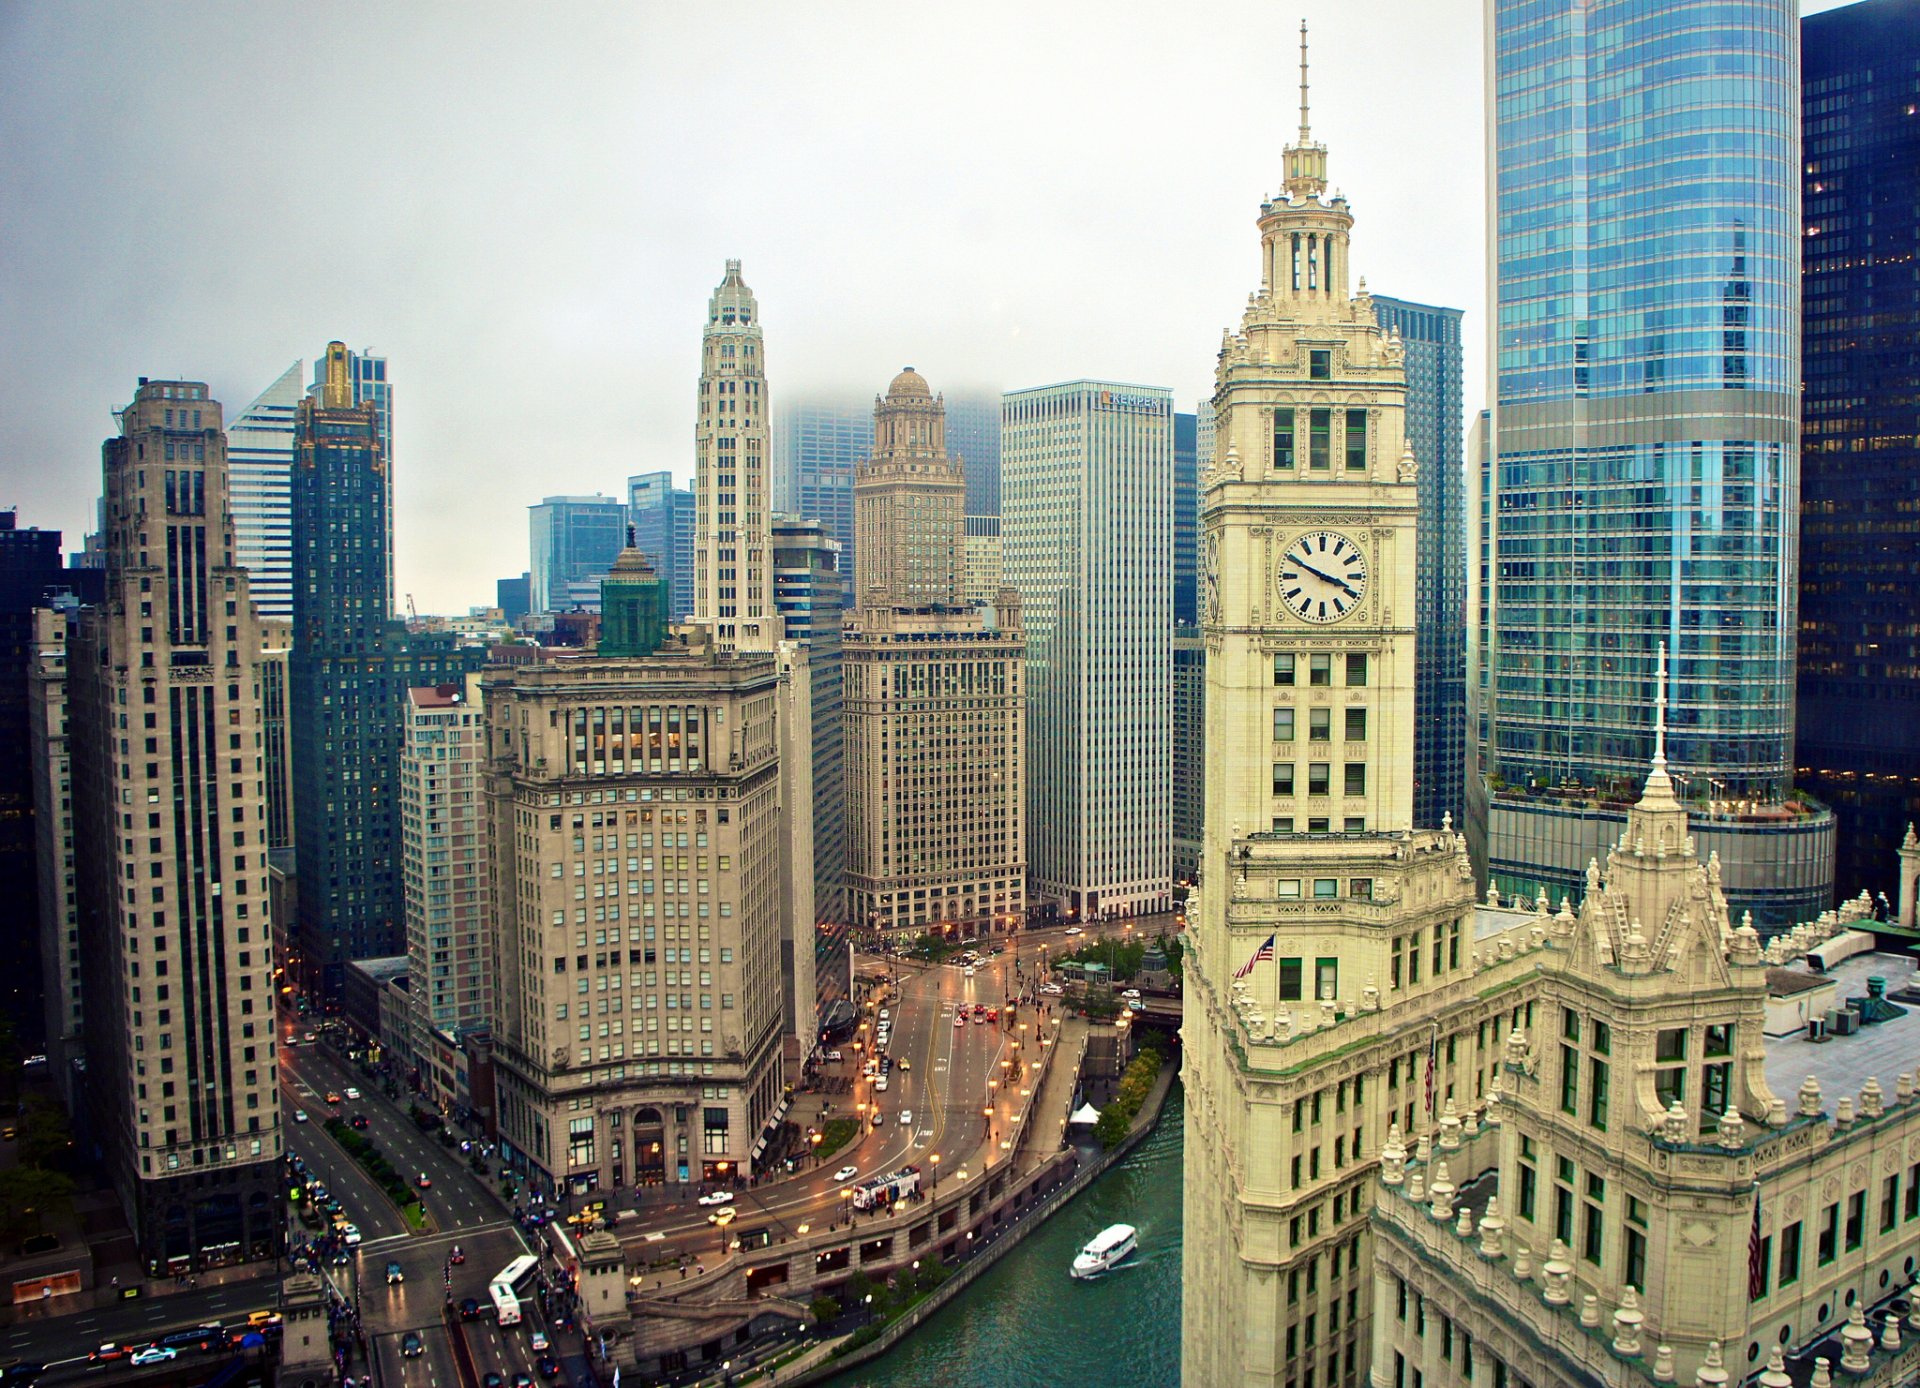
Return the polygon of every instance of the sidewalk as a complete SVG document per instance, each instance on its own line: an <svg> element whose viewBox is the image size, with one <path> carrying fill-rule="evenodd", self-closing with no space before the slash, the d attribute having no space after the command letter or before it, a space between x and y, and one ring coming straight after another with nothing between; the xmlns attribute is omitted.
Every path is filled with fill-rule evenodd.
<svg viewBox="0 0 1920 1388"><path fill-rule="evenodd" d="M1029 1105L1014 1159L1018 1169L1027 1169L1057 1152L1065 1143L1065 1121L1070 1114L1078 1087L1080 1064L1085 1051L1089 1025L1085 1019L1074 1014L1063 1019L1053 1039L1042 1086Z"/></svg>

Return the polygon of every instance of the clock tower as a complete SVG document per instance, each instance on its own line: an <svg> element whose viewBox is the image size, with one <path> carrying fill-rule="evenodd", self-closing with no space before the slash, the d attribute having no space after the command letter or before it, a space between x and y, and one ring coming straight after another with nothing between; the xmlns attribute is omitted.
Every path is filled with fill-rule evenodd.
<svg viewBox="0 0 1920 1388"><path fill-rule="evenodd" d="M1473 965L1473 887L1462 834L1414 827L1416 460L1406 443L1404 350L1396 333L1382 330L1364 286L1349 290L1351 209L1327 184L1327 150L1309 132L1303 25L1300 137L1284 151L1284 190L1260 206L1260 282L1218 355L1213 462L1203 491L1202 620L1205 647L1207 768L1200 882L1188 904L1183 1079L1186 1085L1183 1382L1360 1388L1367 1349L1370 1167L1391 1122L1424 1127L1450 1089L1416 1090L1400 1037L1431 1035L1431 1006L1460 987Z"/></svg>

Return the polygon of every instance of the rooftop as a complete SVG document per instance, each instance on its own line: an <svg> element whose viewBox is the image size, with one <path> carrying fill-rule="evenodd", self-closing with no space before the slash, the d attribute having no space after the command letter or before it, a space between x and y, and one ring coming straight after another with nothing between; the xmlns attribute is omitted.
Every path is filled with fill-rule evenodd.
<svg viewBox="0 0 1920 1388"><path fill-rule="evenodd" d="M1830 1035L1826 1042L1812 1042L1802 1031L1767 1042L1765 1073L1769 1088L1792 1107L1800 1085L1810 1075L1817 1079L1825 1096L1856 1095L1868 1077L1877 1077L1885 1090L1892 1094L1896 1077L1920 1056L1920 1005L1902 1002L1894 995L1907 986L1917 961L1910 955L1875 952L1852 956L1825 974L1839 985L1836 1005L1844 1006L1848 999L1867 996L1869 977L1884 978L1890 1000L1905 1008L1905 1015L1876 1024L1863 1024L1854 1035Z"/></svg>

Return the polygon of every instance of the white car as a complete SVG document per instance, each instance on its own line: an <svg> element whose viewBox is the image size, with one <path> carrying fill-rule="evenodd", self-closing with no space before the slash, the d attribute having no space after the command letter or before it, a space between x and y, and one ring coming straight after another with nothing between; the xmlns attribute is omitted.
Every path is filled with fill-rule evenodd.
<svg viewBox="0 0 1920 1388"><path fill-rule="evenodd" d="M296 1123L305 1123L309 1122L309 1117L307 1113L304 1109L295 1109L292 1120Z"/></svg>
<svg viewBox="0 0 1920 1388"><path fill-rule="evenodd" d="M964 976L970 978L976 975L975 965L967 964L964 970Z"/></svg>
<svg viewBox="0 0 1920 1388"><path fill-rule="evenodd" d="M899 1120L902 1126L911 1126L913 1122L913 1114L911 1109L901 1109L899 1116Z"/></svg>
<svg viewBox="0 0 1920 1388"><path fill-rule="evenodd" d="M540 1331L536 1330L531 1333L530 1340L530 1348L537 1353L546 1353L550 1348L550 1343L547 1336Z"/></svg>
<svg viewBox="0 0 1920 1388"><path fill-rule="evenodd" d="M834 1173L832 1179L837 1183L844 1183L853 1179L858 1175L857 1167L850 1165L841 1168Z"/></svg>
<svg viewBox="0 0 1920 1388"><path fill-rule="evenodd" d="M735 1199L735 1193L723 1190L703 1195L698 1198L698 1203L703 1206L722 1206L732 1203Z"/></svg>
<svg viewBox="0 0 1920 1388"><path fill-rule="evenodd" d="M345 1098L351 1101L357 1101L362 1098L362 1094L356 1087L348 1086L343 1091Z"/></svg>
<svg viewBox="0 0 1920 1388"><path fill-rule="evenodd" d="M843 1060L843 1055L841 1051L837 1050L831 1050L825 1053L824 1060L830 1063L836 1063Z"/></svg>
<svg viewBox="0 0 1920 1388"><path fill-rule="evenodd" d="M1052 983L1042 985L1040 993L1055 996L1063 995L1064 989L1061 985Z"/></svg>
<svg viewBox="0 0 1920 1388"><path fill-rule="evenodd" d="M173 1361L177 1356L178 1352L176 1348L160 1346L150 1346L134 1353L131 1357L131 1363L136 1366L143 1366Z"/></svg>
<svg viewBox="0 0 1920 1388"><path fill-rule="evenodd" d="M341 1232L344 1243L348 1246L358 1246L362 1240L362 1236L356 1225L348 1223L341 1227Z"/></svg>
<svg viewBox="0 0 1920 1388"><path fill-rule="evenodd" d="M1082 928L1077 926L1071 926L1064 933L1070 937L1076 937L1082 935L1084 932Z"/></svg>
<svg viewBox="0 0 1920 1388"><path fill-rule="evenodd" d="M874 1082L874 1087L876 1091L883 1092L887 1090L889 1083L889 1076L883 1073Z"/></svg>
<svg viewBox="0 0 1920 1388"><path fill-rule="evenodd" d="M1123 999L1131 1001L1137 1001L1141 999L1142 995L1140 990L1131 988L1123 991L1121 995Z"/></svg>
<svg viewBox="0 0 1920 1388"><path fill-rule="evenodd" d="M878 1020L882 1023L887 1022L890 1018L890 1010L884 1007L878 1010Z"/></svg>

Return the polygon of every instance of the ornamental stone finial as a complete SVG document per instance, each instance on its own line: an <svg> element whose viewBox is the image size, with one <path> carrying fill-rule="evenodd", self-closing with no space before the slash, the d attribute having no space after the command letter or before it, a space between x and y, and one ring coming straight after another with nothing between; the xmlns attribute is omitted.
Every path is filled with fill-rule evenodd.
<svg viewBox="0 0 1920 1388"><path fill-rule="evenodd" d="M1674 1353L1671 1345L1661 1344L1656 1346L1654 1361L1651 1372L1655 1381L1665 1383L1673 1382L1675 1376Z"/></svg>
<svg viewBox="0 0 1920 1388"><path fill-rule="evenodd" d="M1884 1112L1884 1093L1876 1077L1870 1075L1863 1085L1859 1099L1858 1110L1861 1117L1869 1119L1881 1117Z"/></svg>
<svg viewBox="0 0 1920 1388"><path fill-rule="evenodd" d="M1817 1357L1809 1383L1809 1388L1832 1388L1833 1382L1830 1359L1824 1357Z"/></svg>
<svg viewBox="0 0 1920 1388"><path fill-rule="evenodd" d="M1800 1086L1797 1094L1799 1116L1809 1118L1818 1117L1822 1112L1822 1099L1821 1088L1816 1077L1809 1075Z"/></svg>
<svg viewBox="0 0 1920 1388"><path fill-rule="evenodd" d="M1730 1376L1724 1366L1720 1340L1710 1340L1702 1363L1696 1371L1696 1385L1700 1388L1725 1388Z"/></svg>
<svg viewBox="0 0 1920 1388"><path fill-rule="evenodd" d="M1630 1283L1623 1288L1620 1306L1616 1310L1613 1317L1615 1332L1612 1349L1624 1356L1638 1356L1641 1352L1640 1334L1645 1317L1640 1308L1637 1293Z"/></svg>
<svg viewBox="0 0 1920 1388"><path fill-rule="evenodd" d="M1840 1367L1843 1372L1856 1375L1866 1374L1871 1368L1870 1352L1875 1338L1866 1323L1863 1304L1856 1301L1849 1314L1848 1321L1840 1330L1843 1349Z"/></svg>
<svg viewBox="0 0 1920 1388"><path fill-rule="evenodd" d="M1502 1238L1505 1222L1499 1211L1498 1196L1490 1197L1479 1226L1481 1239L1480 1250L1483 1256L1497 1260L1503 1256L1503 1242Z"/></svg>
<svg viewBox="0 0 1920 1388"><path fill-rule="evenodd" d="M1601 1325L1602 1317L1598 1297L1590 1292L1581 1298L1580 1323L1584 1328L1595 1329Z"/></svg>
<svg viewBox="0 0 1920 1388"><path fill-rule="evenodd" d="M1771 1347L1766 1368L1760 1374L1757 1381L1761 1388L1793 1388L1793 1381L1786 1371L1783 1349L1777 1344Z"/></svg>
<svg viewBox="0 0 1920 1388"><path fill-rule="evenodd" d="M1733 1150L1740 1148L1744 1143L1744 1126L1737 1109L1730 1106L1721 1113L1716 1132L1718 1144L1724 1149Z"/></svg>

